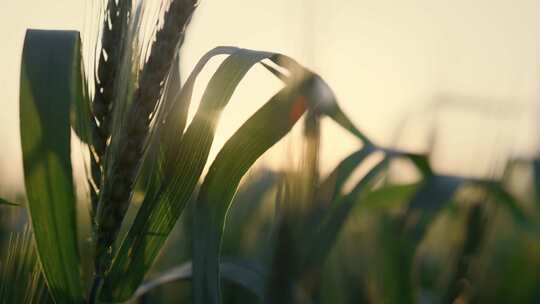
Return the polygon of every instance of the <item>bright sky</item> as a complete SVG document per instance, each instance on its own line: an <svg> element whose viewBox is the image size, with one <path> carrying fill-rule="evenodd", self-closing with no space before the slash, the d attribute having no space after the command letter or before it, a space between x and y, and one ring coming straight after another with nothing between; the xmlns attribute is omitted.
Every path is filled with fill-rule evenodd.
<svg viewBox="0 0 540 304"><path fill-rule="evenodd" d="M540 2L536 0L414 0L404 1L382 0L275 0L270 2L247 0L201 0L185 44L182 72L188 72L202 54L218 45L230 45L282 52L313 68L329 82L344 109L363 130L377 142L390 145L398 129L403 137L399 141L400 146L415 149L425 148L426 130L434 116L428 112L415 111L431 102L444 100L458 105L438 115L437 140L435 152L436 168L470 174L484 174L497 158L508 153L530 155L537 150L537 120L540 85ZM0 36L4 40L0 49L0 96L3 106L0 112L0 131L3 147L0 157L0 184L7 188L22 181L18 125L18 85L20 56L25 29L29 27L53 29L81 29L86 16L85 7L92 0L2 0L0 6ZM230 106L224 114L217 140L217 147L237 128L246 117L262 104L277 86L277 82L257 70L238 90ZM329 123L325 123L323 134L323 167L329 167L355 147L351 139ZM400 124L408 116L407 124ZM472 157L477 160L470 166Z"/></svg>

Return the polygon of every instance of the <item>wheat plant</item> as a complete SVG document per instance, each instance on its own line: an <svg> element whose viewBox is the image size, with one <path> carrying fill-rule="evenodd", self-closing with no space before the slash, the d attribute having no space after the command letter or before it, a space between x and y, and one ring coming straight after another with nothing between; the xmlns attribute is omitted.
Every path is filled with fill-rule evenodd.
<svg viewBox="0 0 540 304"><path fill-rule="evenodd" d="M486 237L484 216L487 204L500 206L521 229L535 231L536 223L501 181L440 174L431 168L429 155L381 147L362 133L340 108L332 92L322 77L283 54L225 46L216 48L203 55L182 85L179 79L179 57L186 30L198 4L193 0L160 1L162 15L151 32L151 39L143 39L147 1L104 0L101 13L103 20L95 53L95 72L88 72L78 31L27 30L21 67L20 102L20 125L28 215L36 247L32 246L28 232L12 241L5 265L15 266L17 258L23 259L19 267L2 267L2 283L12 277L22 282L19 295L0 285L0 300L34 302L39 298L57 303L118 303L145 297L168 283L190 280L192 303L220 303L236 294L230 284L241 288L239 303L325 303L333 298L325 290L343 290L341 298L394 303L416 303L424 295L415 288L416 256L439 215L454 201L462 201L462 191L479 200L468 212L467 234L454 272L450 274L440 301L469 300L476 296L458 283L472 277L471 256L479 255ZM231 136L203 174L222 111L249 70L258 63L283 82L283 87L259 109ZM305 116L305 156L299 172L284 172L245 187L239 184L258 158L284 137ZM371 228L381 248L391 248L373 258L382 276L342 269L340 262L358 263L361 259L336 258L339 250L348 253L357 231L350 228L350 218L359 218L375 209L385 211ZM319 158L321 118L329 118L355 137L360 148L342 160L328 176L319 176ZM82 227L76 216L80 210L73 179L71 155L72 130L86 150L90 227ZM182 246L173 253L183 252L189 260L148 278L178 220L182 219ZM224 59L206 85L194 117L188 122L188 113L198 75L212 58L224 55ZM414 184L398 185L389 180L390 164L405 160L421 177ZM78 233L79 229L92 230L92 272L85 276ZM381 156L350 189L345 187L355 170L377 155ZM252 221L271 188L275 192L270 200L275 209L271 220L267 212ZM245 249L241 240L246 231L265 232ZM349 287L350 277L378 284ZM246 250L258 257L255 261L238 258ZM0 203L16 209L22 206L2 199ZM140 193L143 201L135 207L134 193ZM132 219L126 216L130 207L134 212ZM352 290L362 297L354 299Z"/></svg>
<svg viewBox="0 0 540 304"><path fill-rule="evenodd" d="M287 134L308 107L315 107L318 97L313 92L321 79L289 58L279 54L228 47L217 48L204 56L181 89L164 95L165 90L175 90L172 75L187 24L196 6L194 1L170 1L141 68L137 68L137 60L145 55L137 47L135 34L140 27L142 3L110 0L105 7L103 29L94 82L87 81L82 63L80 38L78 32L29 30L25 40L21 79L21 135L29 211L42 267L51 294L56 302L113 301L129 299L142 281L193 192L205 165L220 114L229 101L235 88L251 67L263 60L268 60L288 70L290 74L283 78L285 87L251 117L224 146L206 176L199 194L197 225L201 243L195 242L195 251L203 250L205 254L198 254L193 273L196 294L200 295L200 302L219 301L218 258L220 231L227 208L243 175L260 155ZM88 293L84 292L88 284L81 281L75 217L76 208L70 157L70 127L89 147L90 163L89 177L92 220L95 238L94 278ZM209 59L220 54L228 55L208 84L195 117L185 131L186 115L196 78ZM146 162L152 167L143 202L126 236L118 240L118 232L122 224L138 178L142 178L142 167ZM55 72L53 77L47 76L52 68Z"/></svg>

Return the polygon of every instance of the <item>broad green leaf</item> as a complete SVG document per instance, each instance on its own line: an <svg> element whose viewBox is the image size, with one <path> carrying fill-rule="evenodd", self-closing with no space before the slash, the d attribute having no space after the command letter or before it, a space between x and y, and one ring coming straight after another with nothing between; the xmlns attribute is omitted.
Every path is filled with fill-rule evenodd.
<svg viewBox="0 0 540 304"><path fill-rule="evenodd" d="M2 198L0 198L0 205L16 206L20 206L19 204L13 203L9 201Z"/></svg>
<svg viewBox="0 0 540 304"><path fill-rule="evenodd" d="M38 254L51 295L57 303L82 303L83 299L77 241L75 199L70 156L70 106L74 100L82 96L81 92L77 92L81 80L80 67L80 42L79 33L74 31L55 31L27 30L22 59L20 97L20 125L24 170L24 175L29 213L36 241Z"/></svg>
<svg viewBox="0 0 540 304"><path fill-rule="evenodd" d="M159 189L146 196L126 237L121 244L105 281L101 300L112 301L127 300L133 293L150 267L192 194L204 168L221 112L227 104L238 84L252 66L264 59L276 60L283 57L275 54L235 48L222 47L214 50L203 57L190 76L179 95L178 103L189 104L185 99L191 99L194 83L199 72L211 57L220 54L232 54L225 59L211 79L202 97L201 103L193 120L178 143L164 144L166 165L164 175ZM176 123L173 116L156 125L174 128L182 128L182 123ZM181 129L163 131L181 135ZM165 105L163 111L171 109ZM159 135L162 130L158 130L154 133ZM158 113L163 118L165 114Z"/></svg>
<svg viewBox="0 0 540 304"><path fill-rule="evenodd" d="M246 261L224 261L220 263L220 274L222 278L243 287L259 297L262 300L264 293L264 288L266 279L266 275L261 267L254 267L253 263L249 263ZM157 288L169 283L185 280L191 280L192 276L192 262L187 262L171 269L144 284L136 291L135 296L137 298Z"/></svg>
<svg viewBox="0 0 540 304"><path fill-rule="evenodd" d="M71 101L70 114L71 126L78 138L84 143L90 144L91 140L91 123L95 123L93 119L90 107L90 96L88 90L87 80L84 72L82 60L80 63L75 66L74 76L78 78L74 81L74 91L77 95Z"/></svg>
<svg viewBox="0 0 540 304"><path fill-rule="evenodd" d="M241 126L239 130L230 138L218 154L209 171L201 187L195 207L193 247L193 256L194 270L193 277L194 303L220 303L219 261L222 236L228 209L242 177L256 160L266 151L288 133L307 108L306 91L304 91L311 78L299 84L288 85L278 93Z"/></svg>

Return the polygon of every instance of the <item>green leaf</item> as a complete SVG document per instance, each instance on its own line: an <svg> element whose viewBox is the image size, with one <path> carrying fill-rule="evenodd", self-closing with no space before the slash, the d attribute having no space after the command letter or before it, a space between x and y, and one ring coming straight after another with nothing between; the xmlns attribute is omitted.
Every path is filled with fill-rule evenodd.
<svg viewBox="0 0 540 304"><path fill-rule="evenodd" d="M235 261L231 260L220 263L220 273L223 278L240 286L250 291L262 300L264 293L264 288L266 279L266 275L262 269L253 263L249 263L246 261ZM135 296L137 298L157 288L169 283L185 280L190 280L192 277L192 262L187 262L171 269L144 284L136 291Z"/></svg>
<svg viewBox="0 0 540 304"><path fill-rule="evenodd" d="M371 169L357 184L348 194L342 197L338 197L331 207L324 219L313 232L307 234L307 240L303 255L304 261L300 270L302 272L314 267L319 267L324 261L333 247L337 239L340 232L353 208L358 200L359 195L361 195L372 185L374 181L387 167L389 159L385 158Z"/></svg>
<svg viewBox="0 0 540 304"><path fill-rule="evenodd" d="M521 208L520 204L516 198L510 193L498 182L480 182L480 185L484 187L487 191L489 195L493 198L495 202L501 204L510 214L516 223L523 226L527 225L529 221L528 218Z"/></svg>
<svg viewBox="0 0 540 304"><path fill-rule="evenodd" d="M312 85L313 87L311 91L320 101L316 106L315 109L329 117L340 126L362 141L363 145L370 146L374 144L358 129L340 107L332 90L324 80L320 76L316 75Z"/></svg>
<svg viewBox="0 0 540 304"><path fill-rule="evenodd" d="M409 159L416 167L425 178L434 174L430 164L427 156L422 154L408 153L408 152L403 154L403 156Z"/></svg>
<svg viewBox="0 0 540 304"><path fill-rule="evenodd" d="M315 224L316 225L325 217L331 206L341 194L344 185L354 171L374 150L374 146L370 145L366 145L361 149L354 152L341 161L327 177L318 185L314 199L313 207L308 210L309 213L307 225Z"/></svg>
<svg viewBox="0 0 540 304"><path fill-rule="evenodd" d="M311 84L311 92L318 101L318 104L313 108L318 112L324 114L329 117L340 126L361 140L364 145L369 146L373 146L373 143L354 125L350 119L342 110L336 100L335 94L333 92L326 82L318 75L313 75L314 78ZM290 77L269 65L263 62L263 66L282 81L287 82Z"/></svg>
<svg viewBox="0 0 540 304"><path fill-rule="evenodd" d="M226 54L231 55L240 49L233 47L217 47L206 54L201 58L191 73L184 86L179 90L180 77L179 73L178 60L175 60L175 65L172 70L173 74L169 75L167 90L165 98L158 115L158 121L162 121L164 124L162 128L156 128L154 136L162 142L165 155L164 161L173 161L177 155L179 148L182 143L181 139L186 125L188 113L196 80L210 59L216 56Z"/></svg>
<svg viewBox="0 0 540 304"><path fill-rule="evenodd" d="M416 244L421 241L428 226L437 212L450 200L456 191L465 181L465 179L460 177L439 175L433 175L426 178L423 183L414 195L409 203L409 209L406 216L410 218L410 215L415 212L420 212L421 217L415 225L408 232L413 242Z"/></svg>
<svg viewBox="0 0 540 304"><path fill-rule="evenodd" d="M50 292L57 303L83 303L77 243L75 200L70 154L70 106L73 100L81 96L80 87L80 42L79 33L74 31L53 31L27 30L22 59L20 97L20 126L26 191L28 202L28 208L37 246L39 257Z"/></svg>
<svg viewBox="0 0 540 304"><path fill-rule="evenodd" d="M21 205L14 203L10 202L2 198L0 198L0 205L16 206L18 207Z"/></svg>
<svg viewBox="0 0 540 304"><path fill-rule="evenodd" d="M73 74L74 78L73 89L74 96L71 100L70 115L71 127L79 139L84 143L90 144L91 140L91 123L94 122L90 108L91 104L90 94L88 91L88 86L86 76L84 72L82 61L76 65L75 63ZM79 56L78 60L83 60Z"/></svg>
<svg viewBox="0 0 540 304"><path fill-rule="evenodd" d="M44 304L53 302L48 293L38 260L37 255L33 241L33 234L29 226L25 226L21 232L3 232L3 236L6 237L7 242L2 249L2 254L0 258L1 271L0 272L0 298L3 303L37 303Z"/></svg>
<svg viewBox="0 0 540 304"><path fill-rule="evenodd" d="M360 163L374 151L372 146L368 145L359 150L354 152L340 162L332 172L322 181L317 190L317 198L324 200L333 201L341 192L344 184Z"/></svg>
<svg viewBox="0 0 540 304"><path fill-rule="evenodd" d="M362 141L365 145L373 145L367 136L362 133L353 123L350 119L343 111L335 101L334 101L332 106L327 109L323 112L340 126L355 136Z"/></svg>
<svg viewBox="0 0 540 304"><path fill-rule="evenodd" d="M213 50L204 56L197 65L187 81L175 102L189 105L195 81L201 70L211 57L220 54L231 54L222 63L211 79L202 97L201 103L193 120L181 138L181 142L169 140L162 141L165 158L164 173L159 189L147 194L126 237L121 244L109 272L106 276L101 299L107 301L126 301L133 293L152 264L192 194L205 166L216 128L221 112L228 103L235 89L241 80L252 66L264 59L280 60L285 57L271 53L226 47L221 47ZM163 105L158 117L161 123L157 124L160 129L155 130L154 136L160 136L166 132L179 137L182 132L183 124L174 117L167 117L166 113L174 113L170 107L174 105ZM287 63L294 62L290 58Z"/></svg>
<svg viewBox="0 0 540 304"><path fill-rule="evenodd" d="M270 72L275 76L284 82L287 82L289 78L288 76L281 72L279 70L264 62L260 63Z"/></svg>
<svg viewBox="0 0 540 304"><path fill-rule="evenodd" d="M289 85L278 93L241 126L239 130L230 138L218 154L210 169L201 187L195 207L193 247L193 255L194 271L193 275L194 303L220 303L219 261L222 236L228 209L242 177L255 161L266 151L288 133L307 108L305 85L311 80L308 79L298 85Z"/></svg>
<svg viewBox="0 0 540 304"><path fill-rule="evenodd" d="M362 210L369 209L390 208L402 203L408 202L412 196L418 188L419 184L417 183L411 183L413 184L393 185L388 185L370 192L364 197L363 197L359 203Z"/></svg>
<svg viewBox="0 0 540 304"><path fill-rule="evenodd" d="M383 151L390 157L402 157L408 159L418 170L422 175L422 176L426 178L430 176L435 175L431 167L429 160L428 155L402 151L396 149L384 148L378 148Z"/></svg>
<svg viewBox="0 0 540 304"><path fill-rule="evenodd" d="M317 105L314 106L314 110L329 117L340 126L362 141L367 146L373 146L373 143L359 130L345 113L341 109L337 103L335 94L325 81L318 75L313 75L314 79L311 83L311 87L310 91L318 101ZM290 77L271 66L263 62L262 65L269 71L284 82L288 81Z"/></svg>
<svg viewBox="0 0 540 304"><path fill-rule="evenodd" d="M282 177L279 173L267 170L263 170L249 177L238 190L234 199L235 203L231 207L228 213L228 226L223 241L223 247L221 250L223 254L232 256L237 255L242 251L242 245L246 234L250 232L251 224L253 220L253 215L260 211L265 202L264 198L274 187L277 181L281 180Z"/></svg>
<svg viewBox="0 0 540 304"><path fill-rule="evenodd" d="M434 175L427 178L421 187L416 193L409 204L409 209L420 209L429 212L435 212L441 209L444 203L448 202L460 185L464 182L463 178L452 176Z"/></svg>

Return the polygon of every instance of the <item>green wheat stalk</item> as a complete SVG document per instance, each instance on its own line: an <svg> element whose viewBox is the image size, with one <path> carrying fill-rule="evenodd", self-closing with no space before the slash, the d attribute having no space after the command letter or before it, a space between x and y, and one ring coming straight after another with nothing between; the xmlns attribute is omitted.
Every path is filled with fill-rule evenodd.
<svg viewBox="0 0 540 304"><path fill-rule="evenodd" d="M163 91L163 86L169 71L170 67L184 35L184 30L196 5L196 1L190 0L177 0L172 2L164 17L163 27L157 32L155 40L152 45L149 57L141 72L137 88L134 94L133 101L127 116L127 122L124 129L120 130L119 141L122 143L114 154L110 155L112 166L103 178L103 187L96 215L97 231L96 265L98 274L103 274L106 269L111 245L114 241L128 207L136 176L144 151L144 145L148 134L151 116Z"/></svg>

